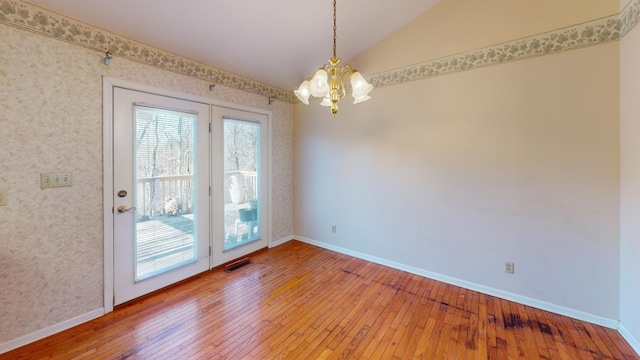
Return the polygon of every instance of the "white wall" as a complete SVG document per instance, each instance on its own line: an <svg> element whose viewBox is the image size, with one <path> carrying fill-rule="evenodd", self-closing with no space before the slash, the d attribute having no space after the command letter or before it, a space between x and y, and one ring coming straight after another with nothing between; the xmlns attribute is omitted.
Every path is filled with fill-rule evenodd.
<svg viewBox="0 0 640 360"><path fill-rule="evenodd" d="M345 99L337 118L332 120L326 107L295 105L294 156L295 211L294 230L296 235L504 292L599 317L615 322L619 316L619 44L612 43L375 89L369 102L353 106ZM420 45L419 33L409 32L392 37L409 49ZM504 261L515 261L516 275L508 275L503 272ZM331 225L337 225L337 234L331 234ZM378 46L393 48L389 43ZM465 22L459 18L450 23Z"/></svg>
<svg viewBox="0 0 640 360"><path fill-rule="evenodd" d="M621 82L620 86L621 108L620 128L621 134L621 220L620 255L621 261L620 318L625 334L640 354L640 203L640 67L640 27L636 26L621 40Z"/></svg>

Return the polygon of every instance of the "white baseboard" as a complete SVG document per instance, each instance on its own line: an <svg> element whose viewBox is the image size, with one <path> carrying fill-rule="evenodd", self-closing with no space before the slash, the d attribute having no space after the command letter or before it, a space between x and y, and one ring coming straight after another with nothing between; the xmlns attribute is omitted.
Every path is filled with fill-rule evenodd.
<svg viewBox="0 0 640 360"><path fill-rule="evenodd" d="M625 339L637 354L639 357L640 355L640 340L635 338L628 329L623 323L620 323L618 330L619 332Z"/></svg>
<svg viewBox="0 0 640 360"><path fill-rule="evenodd" d="M269 248L273 248L283 244L294 239L294 235L290 235L277 240L270 242L269 247Z"/></svg>
<svg viewBox="0 0 640 360"><path fill-rule="evenodd" d="M520 295L466 281L414 267L377 257L344 248L304 237L294 235L294 239L313 245L344 254L383 265L400 270L453 285L522 304L591 323L614 329L619 329L619 321L591 314Z"/></svg>
<svg viewBox="0 0 640 360"><path fill-rule="evenodd" d="M0 344L0 354L2 354L52 335L71 328L104 315L104 309L100 308L70 319L36 331L31 333L9 341L5 343Z"/></svg>

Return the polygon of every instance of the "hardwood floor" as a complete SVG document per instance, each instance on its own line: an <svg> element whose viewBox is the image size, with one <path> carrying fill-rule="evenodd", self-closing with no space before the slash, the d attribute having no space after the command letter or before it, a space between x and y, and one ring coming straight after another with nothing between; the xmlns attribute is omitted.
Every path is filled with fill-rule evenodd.
<svg viewBox="0 0 640 360"><path fill-rule="evenodd" d="M229 274L218 268L177 285L121 306L110 314L0 356L0 359L313 359L632 359L640 359L616 331L446 284L343 255L292 240L281 246L252 255L253 263Z"/></svg>

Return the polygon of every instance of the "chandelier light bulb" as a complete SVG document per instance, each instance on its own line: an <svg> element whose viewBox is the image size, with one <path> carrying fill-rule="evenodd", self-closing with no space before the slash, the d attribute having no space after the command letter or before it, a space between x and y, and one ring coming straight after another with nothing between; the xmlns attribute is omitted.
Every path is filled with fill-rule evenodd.
<svg viewBox="0 0 640 360"><path fill-rule="evenodd" d="M326 71L323 69L319 69L315 74L311 81L309 83L309 89L311 94L315 97L323 97L328 96L329 92L329 85L327 80L328 76Z"/></svg>
<svg viewBox="0 0 640 360"><path fill-rule="evenodd" d="M309 85L309 81L305 79L300 85L298 89L294 91L294 93L301 102L307 105L310 104L308 100L310 95Z"/></svg>
<svg viewBox="0 0 640 360"><path fill-rule="evenodd" d="M351 75L351 79L352 93L355 99L357 96L358 98L371 92L374 87L366 81L362 75L362 74L355 70Z"/></svg>

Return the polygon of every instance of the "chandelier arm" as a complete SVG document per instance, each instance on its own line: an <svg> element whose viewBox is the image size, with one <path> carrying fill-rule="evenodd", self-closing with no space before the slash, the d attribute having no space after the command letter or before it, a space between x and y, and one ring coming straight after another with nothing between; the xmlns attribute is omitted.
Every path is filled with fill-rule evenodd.
<svg viewBox="0 0 640 360"><path fill-rule="evenodd" d="M339 99L341 99L345 97L346 95L346 90L344 84L344 82L341 82L339 91L340 89Z"/></svg>
<svg viewBox="0 0 640 360"><path fill-rule="evenodd" d="M343 82L344 84L345 79L347 76L351 77L352 72L353 74L353 70L350 65L345 65L340 69L341 77L341 82Z"/></svg>

